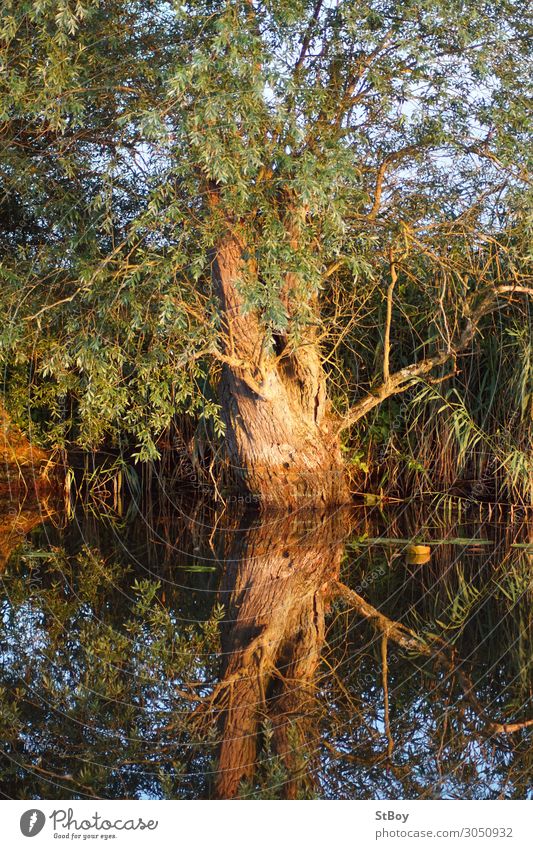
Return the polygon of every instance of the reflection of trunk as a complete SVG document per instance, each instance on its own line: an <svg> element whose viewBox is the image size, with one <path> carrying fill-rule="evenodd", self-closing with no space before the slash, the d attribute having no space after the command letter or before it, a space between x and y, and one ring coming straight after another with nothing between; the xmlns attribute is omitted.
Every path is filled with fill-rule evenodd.
<svg viewBox="0 0 533 849"><path fill-rule="evenodd" d="M296 763L301 764L306 751L312 748L309 730L314 698L314 680L324 638L324 609L329 581L337 575L343 546L341 515L338 511L334 516L307 518L301 515L271 519L241 534L228 559L222 589L227 615L222 647L224 661L222 686L225 696L221 724L222 738L215 791L218 797L229 798L237 795L241 781L253 778L261 723L268 718L272 724L274 752L281 757L288 775L284 790L284 796L294 797L306 779L304 774L298 781L294 776Z"/></svg>
<svg viewBox="0 0 533 849"><path fill-rule="evenodd" d="M227 430L228 451L237 476L246 488L262 502L286 507L297 504L315 506L349 502L349 495L345 481L338 437L333 435L323 370L318 346L312 335L295 350L288 350L286 339L280 334L276 351L268 353L264 351L264 334L257 316L253 312L243 313L243 302L238 290L238 280L243 268L242 247L236 238L228 238L218 249L214 266L214 277L222 308L225 336L224 364L220 390L220 397Z"/></svg>
<svg viewBox="0 0 533 849"><path fill-rule="evenodd" d="M0 571L2 573L12 553L20 544L26 535L35 527L43 523L52 514L48 504L32 500L28 500L15 509L12 502L6 503L0 502Z"/></svg>

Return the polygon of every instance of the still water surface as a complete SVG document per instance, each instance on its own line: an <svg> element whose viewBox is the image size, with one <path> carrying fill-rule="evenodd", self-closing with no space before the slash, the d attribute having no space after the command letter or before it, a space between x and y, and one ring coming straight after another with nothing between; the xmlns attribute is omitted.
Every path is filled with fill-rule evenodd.
<svg viewBox="0 0 533 849"><path fill-rule="evenodd" d="M1 616L0 714L1 734L0 793L6 798L215 798L528 798L533 795L532 706L532 529L521 515L508 516L473 505L459 512L421 503L337 511L326 515L304 514L258 518L175 501L121 518L109 511L79 510L69 518L40 503L4 504L0 522Z"/></svg>

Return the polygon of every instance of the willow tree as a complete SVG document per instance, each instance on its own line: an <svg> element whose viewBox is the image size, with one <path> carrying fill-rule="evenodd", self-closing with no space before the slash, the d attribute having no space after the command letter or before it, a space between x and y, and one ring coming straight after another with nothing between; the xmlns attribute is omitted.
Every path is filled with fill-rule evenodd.
<svg viewBox="0 0 533 849"><path fill-rule="evenodd" d="M110 335L104 320L97 329L92 321L90 295L93 290L98 303L95 282L100 264L105 268L139 208L144 186L127 179L142 138L138 127L124 117L132 107L148 110L166 64L168 28L146 19L139 30L137 24L146 11L145 3L55 2L21 3L7 0L0 12L0 265L2 304L9 317L0 330L5 395L11 414L22 423L25 409L29 407L34 421L33 435L39 436L39 409L44 406L49 445L60 443L62 431L69 427L67 399L71 393L95 445L100 437L93 426L99 417L91 403L95 372L101 370L96 349L90 376L90 342ZM109 398L97 387L102 415ZM78 299L74 309L66 309L73 295Z"/></svg>
<svg viewBox="0 0 533 849"><path fill-rule="evenodd" d="M524 270L525 193L527 154L527 35L519 4L445 0L417 2L268 2L201 0L181 3L51 0L7 7L3 119L18 139L37 121L42 199L33 215L41 230L29 247L7 257L8 300L14 319L5 335L6 360L30 358L47 382L46 399L75 398L82 438L99 440L108 429L135 435L140 458L154 455L156 438L178 409L213 420L242 487L269 504L338 503L348 500L340 435L382 402L422 379L441 379L454 370L455 357L471 344L484 316L509 298L517 302L530 292ZM369 320L381 322L382 339L374 375L351 379L348 397L332 403L331 360L348 331L366 341L364 306L378 290L385 306ZM395 327L400 321L413 325L413 357L399 361L394 349ZM53 68L60 50L62 78L37 72L30 58L37 50ZM51 162L61 173L50 196L45 175ZM19 155L31 162L36 133ZM26 207L36 206L30 182L25 185ZM341 302L355 310L352 318L334 308Z"/></svg>

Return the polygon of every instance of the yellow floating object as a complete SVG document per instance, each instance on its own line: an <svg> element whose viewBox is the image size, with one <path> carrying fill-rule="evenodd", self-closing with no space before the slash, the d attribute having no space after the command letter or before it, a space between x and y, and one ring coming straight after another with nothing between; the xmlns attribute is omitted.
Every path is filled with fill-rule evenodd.
<svg viewBox="0 0 533 849"><path fill-rule="evenodd" d="M420 565L428 562L431 557L431 548L427 545L417 545L414 544L407 546L407 564L416 564Z"/></svg>
<svg viewBox="0 0 533 849"><path fill-rule="evenodd" d="M430 546L421 544L411 544L407 546L407 550L408 554L417 555L426 555L431 554L431 550Z"/></svg>

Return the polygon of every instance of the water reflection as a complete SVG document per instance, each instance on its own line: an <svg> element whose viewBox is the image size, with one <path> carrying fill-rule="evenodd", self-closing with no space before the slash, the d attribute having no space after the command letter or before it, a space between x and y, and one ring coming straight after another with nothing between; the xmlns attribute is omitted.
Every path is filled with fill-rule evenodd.
<svg viewBox="0 0 533 849"><path fill-rule="evenodd" d="M0 562L3 566L0 697L2 745L0 792L11 798L203 798L207 797L282 798L524 798L530 796L533 761L528 722L532 715L531 530L525 521L474 522L418 503L383 512L380 508L257 518L182 504L145 512L128 521L81 512L68 520L48 505L27 503L4 509L0 523Z"/></svg>
<svg viewBox="0 0 533 849"><path fill-rule="evenodd" d="M328 516L298 515L280 518L272 517L248 528L241 526L224 568L221 587L228 597L222 642L222 679L215 694L223 705L220 726L222 739L215 785L215 793L222 798L235 797L244 780L251 792L257 761L260 731L268 735L272 754L281 760L282 782L286 797L295 798L305 789L314 787L313 776L318 770L314 754L319 751L318 728L313 719L317 685L316 676L325 641L325 612L332 580L338 577L346 532L351 516L343 510Z"/></svg>
<svg viewBox="0 0 533 849"><path fill-rule="evenodd" d="M32 529L40 525L52 516L56 509L46 501L40 502L32 498L28 498L19 504L8 503L0 504L0 573L4 570L14 549L18 547Z"/></svg>

